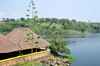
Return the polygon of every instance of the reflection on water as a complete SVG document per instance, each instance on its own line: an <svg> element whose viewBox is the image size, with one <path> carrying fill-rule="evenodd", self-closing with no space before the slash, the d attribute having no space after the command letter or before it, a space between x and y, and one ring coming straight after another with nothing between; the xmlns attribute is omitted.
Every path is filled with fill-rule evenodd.
<svg viewBox="0 0 100 66"><path fill-rule="evenodd" d="M100 66L100 33L90 33L88 34L71 35L57 35L67 41L68 45L67 46L71 51L71 56L73 56L77 58L77 61L72 62L72 65L70 66ZM41 35L43 39L44 38L45 40L53 38L55 35Z"/></svg>

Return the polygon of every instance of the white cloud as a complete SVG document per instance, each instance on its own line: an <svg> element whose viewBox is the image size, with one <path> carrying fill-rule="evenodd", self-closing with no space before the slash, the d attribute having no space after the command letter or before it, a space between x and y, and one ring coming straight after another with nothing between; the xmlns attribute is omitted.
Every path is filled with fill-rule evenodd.
<svg viewBox="0 0 100 66"><path fill-rule="evenodd" d="M12 14L13 16L17 16L19 14L17 12L13 12Z"/></svg>
<svg viewBox="0 0 100 66"><path fill-rule="evenodd" d="M4 12L0 12L0 17L4 17Z"/></svg>

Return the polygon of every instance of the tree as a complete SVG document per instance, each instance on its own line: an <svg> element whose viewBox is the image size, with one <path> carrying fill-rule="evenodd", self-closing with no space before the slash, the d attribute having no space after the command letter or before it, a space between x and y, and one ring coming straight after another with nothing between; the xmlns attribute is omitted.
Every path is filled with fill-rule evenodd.
<svg viewBox="0 0 100 66"><path fill-rule="evenodd" d="M52 32L50 29L50 28L44 33L49 34L53 33Z"/></svg>
<svg viewBox="0 0 100 66"><path fill-rule="evenodd" d="M72 19L72 22L76 23L76 20L74 19Z"/></svg>
<svg viewBox="0 0 100 66"><path fill-rule="evenodd" d="M84 30L85 31L87 30L85 28L81 28L81 30L84 34Z"/></svg>
<svg viewBox="0 0 100 66"><path fill-rule="evenodd" d="M25 18L21 17L23 18L20 18L21 21L25 21Z"/></svg>
<svg viewBox="0 0 100 66"><path fill-rule="evenodd" d="M34 20L35 18L38 23L38 21L37 17L39 16L33 14L37 14L37 11L33 11L33 10L37 8L33 6L35 5L33 0L31 0L30 5L28 5L29 8L30 6L32 10L32 20L34 17ZM31 58L31 66L32 66L33 56L33 42L34 36L33 38L33 32L30 32L26 35L29 36L31 33L32 35L32 37L29 37L30 39L27 39L30 40L31 39L32 41L28 44L30 45L31 43L31 55L32 53ZM33 20L28 21L33 24L31 24L32 31L34 30L33 27L34 29L33 25L34 27L34 21ZM29 17L31 15L27 14L26 16ZM27 11L30 11L28 8ZM38 45L35 46L38 47Z"/></svg>
<svg viewBox="0 0 100 66"><path fill-rule="evenodd" d="M16 20L12 18L11 17L10 21L13 22Z"/></svg>
<svg viewBox="0 0 100 66"><path fill-rule="evenodd" d="M67 43L68 42L62 39L63 38L58 38L56 35L53 39L47 40L51 45L49 47L51 51L51 53L57 54L60 53L64 53L70 55L71 54L70 50L66 47Z"/></svg>

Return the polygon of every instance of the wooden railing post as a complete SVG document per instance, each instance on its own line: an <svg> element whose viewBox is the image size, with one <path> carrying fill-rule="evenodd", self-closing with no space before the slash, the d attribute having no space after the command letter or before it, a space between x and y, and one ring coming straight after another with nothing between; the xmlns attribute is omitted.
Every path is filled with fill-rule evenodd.
<svg viewBox="0 0 100 66"><path fill-rule="evenodd" d="M48 50L48 46L46 46L46 50Z"/></svg>
<svg viewBox="0 0 100 66"><path fill-rule="evenodd" d="M37 49L36 47L36 51L37 53Z"/></svg>
<svg viewBox="0 0 100 66"><path fill-rule="evenodd" d="M19 56L21 56L21 50L19 50Z"/></svg>

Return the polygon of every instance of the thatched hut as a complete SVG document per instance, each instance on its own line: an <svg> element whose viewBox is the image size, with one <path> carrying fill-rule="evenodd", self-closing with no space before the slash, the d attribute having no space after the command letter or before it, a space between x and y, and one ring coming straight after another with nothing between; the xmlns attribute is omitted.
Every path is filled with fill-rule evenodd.
<svg viewBox="0 0 100 66"><path fill-rule="evenodd" d="M18 60L17 64L19 62L24 62L24 60L31 60L31 48L33 48L33 55L33 60L35 58L42 57L46 55L46 56L49 55L49 50L39 49L42 47L47 47L51 44L49 43L40 37L39 39L38 36L38 35L34 33L33 34L34 39L33 40L33 47L32 46L32 45L28 43L32 41L30 40L29 39L26 43L27 37L32 37L32 34L28 36L26 35L30 32L33 32L28 28L17 28L15 29L6 36L0 34L0 54L6 55L10 55L11 56L9 57L7 58L10 58L10 59L4 58L4 60L0 59L0 66L4 64L4 65L8 63L8 61L9 61L9 64L7 65L15 64L17 63L13 61L17 60L16 61ZM39 44L35 43L35 41L39 41L39 43L37 43ZM12 63L10 63L10 62L14 62ZM14 58L11 58L10 57L12 57ZM36 46L38 45L38 47Z"/></svg>
<svg viewBox="0 0 100 66"><path fill-rule="evenodd" d="M18 46L18 45L7 38L7 37L0 33L0 59L6 59L8 57L4 55L7 53L9 53L14 52L22 49ZM1 56L2 56L2 57L1 58Z"/></svg>
<svg viewBox="0 0 100 66"><path fill-rule="evenodd" d="M27 42L24 41L28 38L26 37L32 37L32 35L27 36L28 33L31 32L33 32L28 28L17 28L15 29L7 35L7 39L8 38L12 41L19 45L20 45L21 49L23 50L27 49L31 49L31 45L27 44L32 41L30 40ZM34 36L33 43L33 48L37 48L35 42L35 41L39 41L39 42L38 46L39 45L38 47L42 47L49 46L51 44L49 43L43 39L41 38L38 39L37 37L39 36L34 33L33 34L33 38Z"/></svg>

